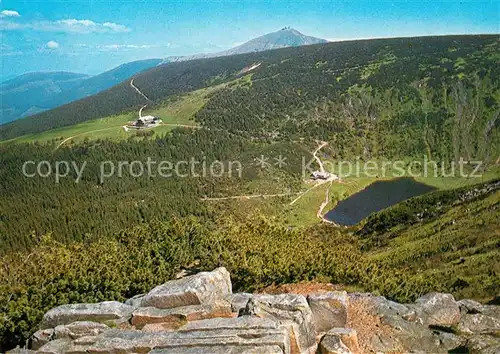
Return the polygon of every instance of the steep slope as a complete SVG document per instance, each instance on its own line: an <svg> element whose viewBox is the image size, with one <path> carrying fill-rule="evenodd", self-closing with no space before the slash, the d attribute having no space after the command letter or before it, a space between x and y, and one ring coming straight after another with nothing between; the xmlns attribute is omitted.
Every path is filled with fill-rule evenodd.
<svg viewBox="0 0 500 354"><path fill-rule="evenodd" d="M40 72L38 73L28 73L3 82L0 86L0 124L6 123L19 118L44 109L52 108L54 106L47 106L46 101L52 97L62 92L78 85L85 80L88 76L83 74L64 72Z"/></svg>
<svg viewBox="0 0 500 354"><path fill-rule="evenodd" d="M213 94L208 102L196 115L197 120L207 127L226 130L249 137L264 139L273 136L295 139L305 137L327 140L334 136L336 140L334 154L341 156L421 156L424 150L429 157L437 157L450 161L460 156L479 157L490 160L498 156L498 147L490 143L499 137L498 100L499 81L493 79L500 74L496 63L499 43L497 36L443 36L359 41L330 43L190 61L161 65L135 76L134 83L148 97L158 103L171 96L233 80L241 75L242 70L258 63L262 64L250 72L247 84L228 87ZM144 104L144 99L131 88L127 81L105 92L42 114L4 126L0 133L1 139L42 131L115 114L137 108Z"/></svg>
<svg viewBox="0 0 500 354"><path fill-rule="evenodd" d="M2 92L0 98L4 102L0 124L5 123L45 111L79 99L99 93L119 83L136 74L160 64L198 59L226 56L245 53L256 52L287 47L293 47L327 42L326 40L304 35L298 31L287 26L279 31L267 34L251 40L241 45L226 51L216 53L187 56L173 56L162 59L150 59L131 62L122 65L98 75L76 82L72 86L64 87L55 87L42 84L38 86L35 85L20 98L19 95L9 96L9 92L4 92L0 85ZM28 74L19 77L19 81L26 80L34 75ZM48 77L59 73L42 74Z"/></svg>
<svg viewBox="0 0 500 354"><path fill-rule="evenodd" d="M84 97L96 94L109 88L121 82L134 75L157 65L161 62L161 59L146 59L127 63L98 75L89 78L83 81L78 85L68 90L63 92L47 102L47 104L54 107L83 98Z"/></svg>

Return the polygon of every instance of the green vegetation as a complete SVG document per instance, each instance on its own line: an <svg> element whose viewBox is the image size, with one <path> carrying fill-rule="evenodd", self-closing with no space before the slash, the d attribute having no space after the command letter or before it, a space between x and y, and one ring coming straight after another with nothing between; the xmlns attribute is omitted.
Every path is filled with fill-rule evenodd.
<svg viewBox="0 0 500 354"><path fill-rule="evenodd" d="M226 266L231 273L235 291L255 291L270 285L310 280L330 282L382 294L400 301L409 301L429 291L449 291L459 298L466 297L487 300L497 295L500 288L499 248L500 236L500 225L497 217L500 193L497 189L479 195L468 203L455 204L443 193L434 193L433 202L440 201L451 206L428 218L424 218L417 224L401 224L385 229L376 239L385 241L378 244L366 238L360 238L346 231L326 225L294 229L255 217L243 223L228 217L213 223L202 222L195 218L174 219L164 222L153 221L98 240L84 240L67 245L57 242L49 235L38 238L30 253L12 253L0 259L0 306L6 310L0 320L1 350L24 341L35 329L44 312L57 305L73 302L89 302L115 299L121 301L174 277L180 269L198 261L201 269L212 269L217 266ZM485 186L478 186L468 190L480 189Z"/></svg>
<svg viewBox="0 0 500 354"><path fill-rule="evenodd" d="M488 300L499 294L499 195L498 187L500 146L500 68L498 62L499 36L447 36L334 43L163 65L135 76L134 83L153 101L147 102L126 82L102 93L1 127L0 143L0 305L5 314L0 317L0 351L23 341L35 328L45 310L62 303L126 299L174 276L176 271L198 259L203 270L224 264L230 271L237 289L252 291L274 284L307 280L327 281L378 293L404 302L429 291L450 291L457 296ZM417 180L438 187L439 191L410 200L371 216L357 226L343 229L320 223L316 214L329 189L328 208L375 181L396 176L396 170L377 171L377 176L344 177L341 183L326 183L307 192L296 203L289 204L311 185L304 181L302 163L309 161L320 140L329 143L318 153L330 172L341 174L333 165L337 161L372 161L401 160L406 168L415 159L439 160L439 167L449 171L452 162L482 160L485 185L473 186L479 179L429 176ZM243 167L231 176L193 175L189 165L178 171L189 176L132 175L131 166L102 179L102 163L139 162L149 161L220 161L226 166L237 160ZM68 161L79 167L86 165L81 176L73 169L57 183L53 176L27 178L21 173L24 161L49 161L53 169L58 161ZM145 114L158 115L166 125L150 130L127 132L120 127L148 102ZM257 62L263 63L249 75L238 76L241 69ZM280 168L274 163L279 156L286 157L286 165ZM259 166L258 158L267 157L270 167Z"/></svg>

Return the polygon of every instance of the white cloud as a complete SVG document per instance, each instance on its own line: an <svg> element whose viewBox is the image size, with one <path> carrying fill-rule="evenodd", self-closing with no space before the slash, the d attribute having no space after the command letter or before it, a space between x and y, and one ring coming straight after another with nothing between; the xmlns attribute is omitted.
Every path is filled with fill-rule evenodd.
<svg viewBox="0 0 500 354"><path fill-rule="evenodd" d="M131 49L147 49L151 48L160 47L161 46L155 45L151 45L145 44L141 45L129 44L112 44L108 45L103 45L98 47L98 49L105 50L110 50Z"/></svg>
<svg viewBox="0 0 500 354"><path fill-rule="evenodd" d="M129 32L130 30L130 29L123 25L118 24L110 22L105 22L104 24L103 22L103 27L108 28L113 31L116 32Z"/></svg>
<svg viewBox="0 0 500 354"><path fill-rule="evenodd" d="M53 32L87 33L118 33L129 32L132 30L123 25L109 22L99 23L86 19L62 19L64 20L52 21L41 21L21 24L7 21L0 21L0 29L7 30L31 29L36 31Z"/></svg>
<svg viewBox="0 0 500 354"><path fill-rule="evenodd" d="M20 15L17 11L11 10L4 10L0 12L0 18L7 17L20 17Z"/></svg>
<svg viewBox="0 0 500 354"><path fill-rule="evenodd" d="M60 46L58 42L54 41L50 40L52 41L47 42L47 44L46 45L48 49L56 49L60 47L58 46Z"/></svg>

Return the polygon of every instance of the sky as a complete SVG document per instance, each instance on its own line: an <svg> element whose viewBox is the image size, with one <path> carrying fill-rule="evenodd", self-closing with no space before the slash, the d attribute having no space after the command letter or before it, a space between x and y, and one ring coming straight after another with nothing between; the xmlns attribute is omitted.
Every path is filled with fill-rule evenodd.
<svg viewBox="0 0 500 354"><path fill-rule="evenodd" d="M406 1L372 0L309 0L303 1L265 0L221 0L217 1L197 0L0 0L0 79L35 71L69 71L94 75L133 60L216 52L228 49L258 36L290 26L305 34L334 41L352 39L454 34L500 33L500 0L410 0Z"/></svg>

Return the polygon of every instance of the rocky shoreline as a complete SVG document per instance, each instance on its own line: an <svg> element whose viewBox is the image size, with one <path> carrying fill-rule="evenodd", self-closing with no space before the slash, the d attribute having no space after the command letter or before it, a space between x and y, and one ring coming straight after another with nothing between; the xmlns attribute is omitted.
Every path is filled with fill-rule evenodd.
<svg viewBox="0 0 500 354"><path fill-rule="evenodd" d="M9 353L36 353L47 354L70 353L97 353L210 354L234 353L241 354L294 354L403 353L500 353L500 306L481 304L472 300L455 300L451 294L431 293L421 297L411 304L401 304L367 293L348 293L344 291L331 291L302 295L289 293L273 295L263 294L233 293L230 275L226 269L221 267L209 272L203 272L168 282L156 287L146 294L136 296L123 303L112 301L93 304L72 304L56 307L45 314L37 332L30 339L26 349L17 348Z"/></svg>

